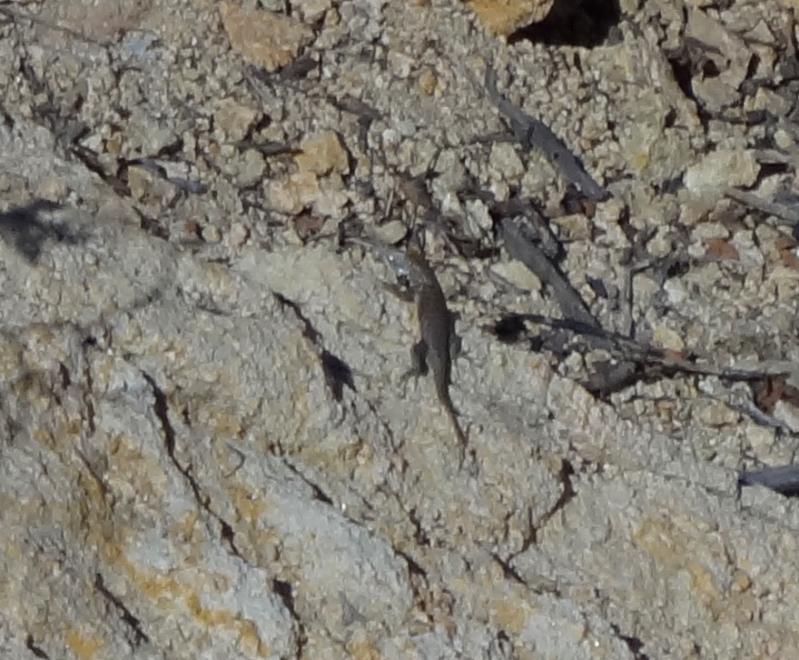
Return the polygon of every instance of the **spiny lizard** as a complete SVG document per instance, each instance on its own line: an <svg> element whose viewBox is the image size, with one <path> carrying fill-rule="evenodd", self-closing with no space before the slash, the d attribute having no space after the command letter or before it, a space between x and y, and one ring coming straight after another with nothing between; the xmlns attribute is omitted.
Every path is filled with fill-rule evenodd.
<svg viewBox="0 0 799 660"><path fill-rule="evenodd" d="M372 248L392 269L397 277L407 280L409 292L392 285L387 285L388 289L403 300L416 303L421 337L412 348L413 373L423 375L432 370L437 395L451 422L461 447L461 464L464 457L467 439L458 419L458 414L452 402L449 391L453 355L458 351L460 341L455 332L455 319L447 306L444 294L433 270L418 247L411 247L406 252L372 239L352 238L348 240Z"/></svg>

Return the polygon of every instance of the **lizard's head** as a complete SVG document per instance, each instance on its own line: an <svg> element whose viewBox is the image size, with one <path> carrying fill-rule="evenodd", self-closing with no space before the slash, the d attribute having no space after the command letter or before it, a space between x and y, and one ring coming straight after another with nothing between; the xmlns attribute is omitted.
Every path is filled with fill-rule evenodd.
<svg viewBox="0 0 799 660"><path fill-rule="evenodd" d="M429 267L425 259L424 254L418 246L411 244L407 250L406 274L413 287L423 286L427 284L430 278L429 271Z"/></svg>

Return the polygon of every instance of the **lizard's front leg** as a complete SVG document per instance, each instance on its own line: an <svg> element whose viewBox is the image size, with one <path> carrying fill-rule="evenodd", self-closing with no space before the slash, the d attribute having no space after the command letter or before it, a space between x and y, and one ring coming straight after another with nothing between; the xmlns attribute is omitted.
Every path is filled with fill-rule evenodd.
<svg viewBox="0 0 799 660"><path fill-rule="evenodd" d="M428 373L427 355L428 349L427 345L422 339L415 343L411 349L411 368L403 374L400 381L403 388L403 397L405 394L405 390L407 385L407 381L412 377L415 379Z"/></svg>

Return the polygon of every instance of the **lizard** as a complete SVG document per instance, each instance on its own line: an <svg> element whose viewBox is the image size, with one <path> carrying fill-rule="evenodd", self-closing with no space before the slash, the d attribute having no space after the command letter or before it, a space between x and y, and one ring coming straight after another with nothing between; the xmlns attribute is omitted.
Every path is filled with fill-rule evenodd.
<svg viewBox="0 0 799 660"><path fill-rule="evenodd" d="M412 369L405 376L424 375L431 370L438 400L448 416L460 445L461 460L463 464L467 439L459 421L457 412L450 396L451 373L453 355L458 352L460 341L455 332L454 317L447 306L445 296L433 269L427 261L421 249L415 246L410 247L406 252L375 240L350 237L348 241L367 246L376 252L387 264L399 279L405 279L408 283L408 292L393 284L385 284L386 288L401 299L416 303L420 337L411 350Z"/></svg>

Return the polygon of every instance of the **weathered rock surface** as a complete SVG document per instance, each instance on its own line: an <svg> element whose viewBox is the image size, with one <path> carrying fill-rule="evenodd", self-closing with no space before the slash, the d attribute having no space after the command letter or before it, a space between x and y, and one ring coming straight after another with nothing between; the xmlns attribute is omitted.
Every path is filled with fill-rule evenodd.
<svg viewBox="0 0 799 660"><path fill-rule="evenodd" d="M531 198L559 251L553 259L604 326L717 367L796 369L799 268L795 235L781 216L794 205L795 111L787 36L794 28L790 2L717 8L717 3L631 2L614 38L594 48L526 43L510 46L476 30L465 3L307 2L166 1L111 3L96 15L84 0L0 11L0 393L0 656L11 658L528 658L799 657L799 502L759 488L736 488L741 465L790 463L798 448L795 377L761 379L755 386L710 375L642 380L600 400L582 386L587 368L609 359L608 350L581 351L575 337L536 330L491 334L497 320L519 312L561 316L552 290L498 245L488 199ZM429 379L404 380L417 330L415 312L381 286L389 274L374 256L341 240L360 231L400 242L413 224L428 226L426 249L458 320L465 355L455 361L452 395L469 437L469 458L460 470L456 441ZM451 63L478 67L490 61L508 98L548 124L614 195L592 206L580 205L540 154L481 138L506 127L485 97ZM731 185L761 201L754 209L724 197Z"/></svg>

